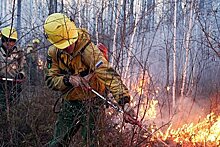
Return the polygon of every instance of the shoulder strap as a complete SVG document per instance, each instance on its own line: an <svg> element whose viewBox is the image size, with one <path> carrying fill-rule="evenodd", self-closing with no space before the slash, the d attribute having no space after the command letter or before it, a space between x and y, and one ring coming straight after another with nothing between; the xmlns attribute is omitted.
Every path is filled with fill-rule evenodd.
<svg viewBox="0 0 220 147"><path fill-rule="evenodd" d="M57 61L59 65L59 61L61 61L62 65L63 64L68 70L69 68L61 58L61 52L58 48L57 53ZM74 57L79 54L81 54L82 56L82 54L86 48L91 42L91 40L89 40L86 44ZM82 59L83 64L87 65L83 62L83 61ZM70 70L70 72L71 72L71 71Z"/></svg>
<svg viewBox="0 0 220 147"><path fill-rule="evenodd" d="M86 48L91 42L91 40L89 40L86 44L79 52L81 56L81 60L84 65L89 69L89 66L85 64L85 62L82 55Z"/></svg>
<svg viewBox="0 0 220 147"><path fill-rule="evenodd" d="M91 43L91 40L89 40L86 44L79 52L81 54L85 51L86 47Z"/></svg>
<svg viewBox="0 0 220 147"><path fill-rule="evenodd" d="M59 66L59 60L61 60L61 51L60 53L59 49L57 49L56 54L56 56L58 64Z"/></svg>

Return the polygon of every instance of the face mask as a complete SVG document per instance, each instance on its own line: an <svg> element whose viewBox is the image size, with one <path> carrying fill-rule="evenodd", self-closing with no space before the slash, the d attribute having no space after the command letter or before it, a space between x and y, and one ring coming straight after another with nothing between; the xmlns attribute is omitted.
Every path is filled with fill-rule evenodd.
<svg viewBox="0 0 220 147"><path fill-rule="evenodd" d="M73 52L75 46L74 42L73 44L64 49L64 51L65 51L70 54Z"/></svg>

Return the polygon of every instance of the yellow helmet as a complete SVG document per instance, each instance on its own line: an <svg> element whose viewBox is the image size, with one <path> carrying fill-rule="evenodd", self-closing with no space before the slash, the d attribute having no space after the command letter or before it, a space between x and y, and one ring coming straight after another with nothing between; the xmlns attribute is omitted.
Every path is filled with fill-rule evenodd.
<svg viewBox="0 0 220 147"><path fill-rule="evenodd" d="M31 42L34 43L39 44L40 42L40 40L39 39L35 39Z"/></svg>
<svg viewBox="0 0 220 147"><path fill-rule="evenodd" d="M44 28L46 34L45 34L48 40L59 49L64 49L74 43L75 43L78 38L78 32L75 23L72 21L65 15L61 13L55 13L50 15L49 15L45 21Z"/></svg>
<svg viewBox="0 0 220 147"><path fill-rule="evenodd" d="M8 27L10 26L6 27L1 30L1 34L6 37L8 38L17 40L18 39L18 35L16 29L12 27Z"/></svg>

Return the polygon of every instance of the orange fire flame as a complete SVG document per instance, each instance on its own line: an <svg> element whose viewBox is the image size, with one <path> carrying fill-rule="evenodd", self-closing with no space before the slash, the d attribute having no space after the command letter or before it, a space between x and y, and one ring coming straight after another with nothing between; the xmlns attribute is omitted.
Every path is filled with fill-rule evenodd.
<svg viewBox="0 0 220 147"><path fill-rule="evenodd" d="M216 114L212 112L206 116L207 117L202 119L197 123L193 123L185 124L180 127L176 129L172 128L172 123L176 123L171 121L171 125L163 132L160 130L156 132L155 131L155 136L165 141L171 140L172 141L178 144L182 144L184 146L220 146L220 114ZM154 96L151 98L146 94L147 92L146 88L145 88L149 81L148 81L146 77L145 79L139 79L139 83L138 81L136 85L135 83L131 89L133 93L137 92L139 96L141 95L146 98L144 98L139 105L139 117L141 117L145 115L145 119L150 120L156 120L157 114L159 113L157 109L158 105L158 101ZM137 100L134 98L131 99L133 100L131 105L134 107L137 105ZM160 89L158 86L155 91L155 95L159 94ZM149 130L153 130L152 132L153 134L156 129L150 129L149 127ZM167 87L166 90L169 91L171 87ZM154 128L158 128L155 125L154 123L154 127ZM152 141L156 139L152 137ZM148 124L146 124L150 127L152 126Z"/></svg>
<svg viewBox="0 0 220 147"><path fill-rule="evenodd" d="M199 143L208 146L216 146L220 145L220 116L215 115L214 113L210 113L204 120L196 124L191 123L189 124L185 124L181 127L175 130L170 128L172 127L171 126L167 129L166 133L162 136L163 140L172 140L179 143L185 143L189 142L194 144L192 145L195 145Z"/></svg>

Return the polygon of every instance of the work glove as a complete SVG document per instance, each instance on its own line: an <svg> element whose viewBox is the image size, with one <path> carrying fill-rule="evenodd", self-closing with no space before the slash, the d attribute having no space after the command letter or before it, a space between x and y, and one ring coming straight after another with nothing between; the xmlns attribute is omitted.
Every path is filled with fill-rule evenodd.
<svg viewBox="0 0 220 147"><path fill-rule="evenodd" d="M128 123L138 125L137 122L138 124L138 122L135 117L136 116L135 113L134 109L130 106L129 101L130 103L130 98L129 96L125 96L121 98L120 98L118 103L122 108L124 113L123 116L125 123Z"/></svg>
<svg viewBox="0 0 220 147"><path fill-rule="evenodd" d="M140 121L139 122L136 116L136 114L134 110L129 104L130 103L126 103L123 107L123 111L124 110L123 116L125 123L129 123L133 125L143 126L142 125Z"/></svg>
<svg viewBox="0 0 220 147"><path fill-rule="evenodd" d="M24 79L24 74L20 72L21 73L16 74L16 75L15 79L22 80Z"/></svg>
<svg viewBox="0 0 220 147"><path fill-rule="evenodd" d="M119 99L118 104L123 108L125 104L130 102L130 96L125 95L127 96L123 96L119 95L120 98Z"/></svg>
<svg viewBox="0 0 220 147"><path fill-rule="evenodd" d="M69 83L74 87L79 87L90 88L89 82L84 78L78 75L72 75L70 76L69 77Z"/></svg>

